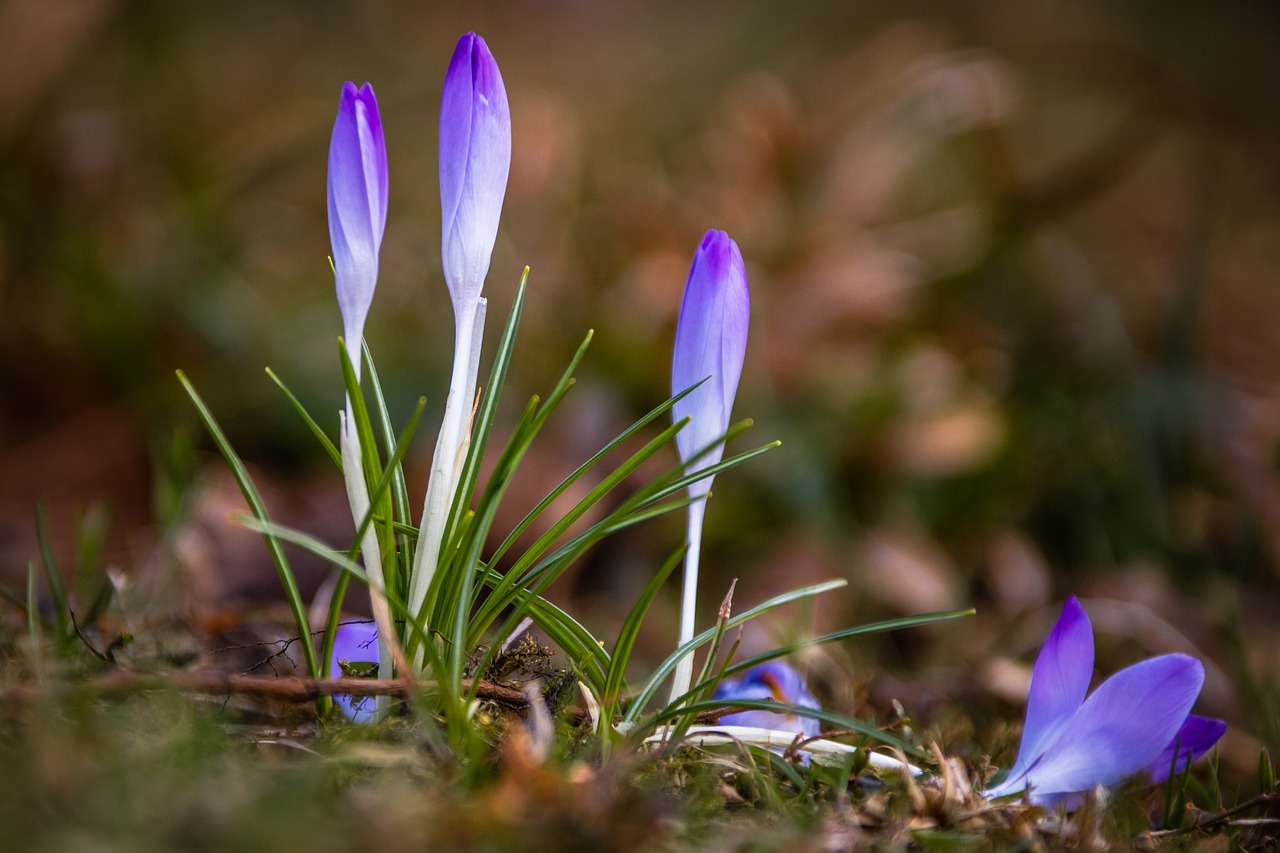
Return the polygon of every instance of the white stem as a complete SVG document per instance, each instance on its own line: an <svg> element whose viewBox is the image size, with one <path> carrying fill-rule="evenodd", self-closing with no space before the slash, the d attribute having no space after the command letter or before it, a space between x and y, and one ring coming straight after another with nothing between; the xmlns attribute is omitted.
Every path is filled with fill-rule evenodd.
<svg viewBox="0 0 1280 853"><path fill-rule="evenodd" d="M469 445L469 430L463 429L470 420L485 316L485 301L481 300L472 310L464 312L457 318L455 348L452 376L443 419L432 462L409 588L409 612L420 615L433 577L436 571L446 525L466 449ZM425 654L420 650L415 656L414 665L420 668Z"/></svg>
<svg viewBox="0 0 1280 853"><path fill-rule="evenodd" d="M692 639L694 634L699 563L703 522L707 500L705 496L688 507L687 551L685 556L679 645L683 645ZM693 657L691 652L680 660L676 669L670 699L672 703L691 688Z"/></svg>
<svg viewBox="0 0 1280 853"><path fill-rule="evenodd" d="M393 659L394 627L385 593L385 585L381 554L376 532L370 523L361 539L361 551L368 580L372 613L377 627L378 635L379 663L378 673L379 679L390 679L393 674ZM340 445L345 486L354 522L358 525L368 513L370 502L363 473L360 444L351 416L351 406L348 398L346 413L340 413ZM390 706L390 697L378 696L376 703L376 718L381 720Z"/></svg>

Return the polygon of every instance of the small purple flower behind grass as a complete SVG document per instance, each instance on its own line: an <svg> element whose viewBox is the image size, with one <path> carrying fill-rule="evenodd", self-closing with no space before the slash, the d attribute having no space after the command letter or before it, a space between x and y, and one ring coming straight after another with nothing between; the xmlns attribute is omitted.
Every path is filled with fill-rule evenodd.
<svg viewBox="0 0 1280 853"><path fill-rule="evenodd" d="M1035 805L1075 807L1085 794L1099 787L1111 787L1132 776L1145 773L1154 784L1168 778L1174 767L1180 772L1191 761L1208 751L1225 732L1225 722L1189 714L1205 680L1202 663L1185 654L1170 654L1148 659L1115 673L1086 698L1093 671L1094 651L1091 622L1082 606L1074 596L1066 602L1061 615L1038 656L1033 672L1023 736L1016 761L1002 782L984 792L986 797L1000 797L1025 791Z"/></svg>
<svg viewBox="0 0 1280 853"><path fill-rule="evenodd" d="M365 663L372 663L375 674L379 656L376 625L371 622L346 622L338 626L329 663L330 677L344 677L343 663L350 665ZM347 695L334 695L335 703L347 718L358 723L372 722L376 715L374 698L370 697L354 697Z"/></svg>
<svg viewBox="0 0 1280 853"><path fill-rule="evenodd" d="M751 668L741 678L722 681L713 694L713 699L720 700L729 705L735 700L773 700L781 703L805 708L820 709L820 704L810 692L802 676L788 664L778 661L771 661ZM820 727L819 720L785 711L746 710L725 715L718 720L721 725L753 727L792 733L808 738L818 737Z"/></svg>

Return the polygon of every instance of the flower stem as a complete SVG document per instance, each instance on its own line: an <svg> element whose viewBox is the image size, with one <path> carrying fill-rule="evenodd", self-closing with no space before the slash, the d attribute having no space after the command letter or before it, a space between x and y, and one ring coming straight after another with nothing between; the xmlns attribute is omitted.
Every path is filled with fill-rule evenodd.
<svg viewBox="0 0 1280 853"><path fill-rule="evenodd" d="M458 477L469 441L469 433L463 429L471 412L477 377L486 306L483 298L470 312L462 312L457 321L453 369L444 415L433 458L411 575L408 606L410 611L424 617L434 603L427 600L439 559L451 506L456 492ZM424 656L420 649L413 656L415 667L422 668Z"/></svg>
<svg viewBox="0 0 1280 853"><path fill-rule="evenodd" d="M705 497L690 505L688 511L687 546L683 583L680 632L678 646L683 645L692 639L694 634L699 563L703 524L706 502ZM691 685L693 661L693 656L691 652L680 660L676 669L670 698L672 702L687 693Z"/></svg>

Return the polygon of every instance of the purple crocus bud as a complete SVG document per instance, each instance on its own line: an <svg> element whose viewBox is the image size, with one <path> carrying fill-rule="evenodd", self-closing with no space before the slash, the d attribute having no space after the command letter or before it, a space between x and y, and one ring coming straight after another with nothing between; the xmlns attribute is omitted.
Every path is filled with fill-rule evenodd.
<svg viewBox="0 0 1280 853"><path fill-rule="evenodd" d="M511 121L507 97L499 69L483 38L470 32L459 40L445 77L440 116L439 162L442 214L442 263L456 316L475 307L489 267L509 173L511 153Z"/></svg>
<svg viewBox="0 0 1280 853"><path fill-rule="evenodd" d="M1063 613L1038 657L1033 674L1022 744L1015 764L1003 782L984 793L991 798L1028 790L1032 803L1049 806L1064 802L1070 809L1090 790L1114 785L1135 774L1146 772L1155 780L1167 778L1176 752L1180 765L1210 749L1226 728L1220 721L1193 716L1189 713L1203 685L1204 669L1198 660L1183 654L1167 654L1131 665L1106 679L1088 698L1084 698L1092 668L1093 643L1089 619L1074 596L1065 604Z"/></svg>
<svg viewBox="0 0 1280 853"><path fill-rule="evenodd" d="M749 319L749 291L743 260L737 245L724 231L708 231L693 258L678 319L672 369L672 395L702 383L673 407L673 417L677 422L687 417L691 420L676 436L680 454L690 472L713 465L721 459L722 447L718 446L694 461L689 461L721 439L727 430L744 359ZM694 497L710 491L711 477L689 486Z"/></svg>
<svg viewBox="0 0 1280 853"><path fill-rule="evenodd" d="M329 663L330 676L335 678L344 676L341 664L372 663L376 665L379 657L377 628L373 622L347 622L338 626ZM354 697L347 695L334 695L334 701L347 718L360 723L372 721L376 717L375 702L372 697Z"/></svg>
<svg viewBox="0 0 1280 853"><path fill-rule="evenodd" d="M361 337L377 280L379 251L385 228L388 191L387 156L375 94L368 82L358 89L348 81L343 86L331 140L328 168L328 212L337 297L342 317L345 342L358 376Z"/></svg>
<svg viewBox="0 0 1280 853"><path fill-rule="evenodd" d="M713 699L720 700L730 706L734 700L770 700L799 707L817 709L821 707L808 689L803 677L794 668L780 661L771 661L749 669L741 678L722 681L713 694ZM808 738L819 736L819 720L784 711L747 710L728 714L719 719L721 725L746 726L793 733Z"/></svg>

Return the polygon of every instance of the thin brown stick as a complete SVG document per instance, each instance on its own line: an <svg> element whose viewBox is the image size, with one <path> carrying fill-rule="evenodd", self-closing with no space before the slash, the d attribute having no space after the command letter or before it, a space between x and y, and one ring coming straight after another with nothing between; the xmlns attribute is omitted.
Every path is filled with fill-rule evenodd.
<svg viewBox="0 0 1280 853"><path fill-rule="evenodd" d="M431 690L435 682L404 679L385 680L350 678L316 679L294 676L271 677L212 672L198 672L157 675L118 672L66 686L69 691L106 695L118 695L137 691L164 690L215 695L233 695L254 696L286 702L309 702L321 697L339 694L363 697L385 695L406 697L416 689ZM527 696L520 690L482 681L476 690L479 698L522 709L528 706ZM23 685L7 687L0 692L0 702L31 701L54 692L50 688ZM471 681L463 680L463 689L470 689Z"/></svg>
<svg viewBox="0 0 1280 853"><path fill-rule="evenodd" d="M289 703L308 703L323 696L344 695L360 697L387 695L407 698L417 690L429 691L435 688L435 682L406 679L387 680L352 678L315 679L298 676L256 676L209 671L158 675L119 671L99 677L57 687L30 685L11 685L0 690L0 704L32 702L59 693L74 693L108 696L158 690L221 696L249 696ZM521 714L529 709L529 698L522 690L482 680L476 689L476 698L496 703ZM731 707L698 713L696 723L713 724L723 715L732 711ZM587 720L586 712L579 708L567 708L563 713L576 724ZM462 681L462 691L469 690L473 683L469 678Z"/></svg>

